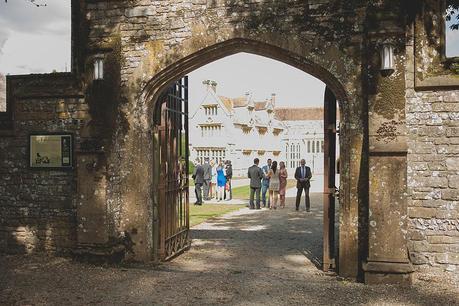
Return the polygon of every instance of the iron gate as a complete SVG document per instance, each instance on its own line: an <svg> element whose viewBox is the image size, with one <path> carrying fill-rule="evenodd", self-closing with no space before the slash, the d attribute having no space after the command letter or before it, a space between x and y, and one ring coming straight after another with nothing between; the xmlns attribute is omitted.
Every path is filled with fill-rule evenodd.
<svg viewBox="0 0 459 306"><path fill-rule="evenodd" d="M335 185L336 163L336 116L336 98L332 91L327 86L326 88L324 98L324 171L323 216L323 270L327 271L331 268L335 268L335 201L336 189Z"/></svg>
<svg viewBox="0 0 459 306"><path fill-rule="evenodd" d="M175 82L161 95L155 114L154 141L154 163L155 167L154 186L156 193L158 228L159 235L157 242L159 260L167 261L190 247L189 226L189 194L188 190L189 180L188 118L188 77L185 77Z"/></svg>

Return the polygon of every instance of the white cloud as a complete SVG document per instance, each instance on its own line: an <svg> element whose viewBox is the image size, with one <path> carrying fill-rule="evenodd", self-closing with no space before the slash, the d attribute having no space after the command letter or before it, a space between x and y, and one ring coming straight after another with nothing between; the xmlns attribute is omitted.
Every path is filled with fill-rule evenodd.
<svg viewBox="0 0 459 306"><path fill-rule="evenodd" d="M260 56L246 53L239 53L213 62L198 69L189 74L189 79L191 110L199 103L203 96L202 92L204 88L202 81L208 79L214 80L218 83L217 88L217 94L229 97L239 97L244 96L245 92L251 92L255 100L260 101L270 98L272 93L276 93L276 104L279 106L290 106L294 107L309 106L323 106L323 100L325 85L322 81L302 71L281 62Z"/></svg>
<svg viewBox="0 0 459 306"><path fill-rule="evenodd" d="M458 22L457 18L456 20L456 15L454 15L452 19L452 20L446 23L446 56L448 57L452 57L459 56L459 30L451 30L450 26L454 23L452 22Z"/></svg>
<svg viewBox="0 0 459 306"><path fill-rule="evenodd" d="M43 73L55 71L64 71L66 62L69 68L70 62L70 48L60 40L60 36L43 35L23 33L16 33L14 36L7 40L3 48L3 54L0 55L0 71L7 73L14 74Z"/></svg>
<svg viewBox="0 0 459 306"><path fill-rule="evenodd" d="M6 3L4 1L0 1L0 27L10 29L8 30L16 32L39 33L59 33L64 34L70 27L70 0L46 0L47 7L37 7L24 0L11 0Z"/></svg>
<svg viewBox="0 0 459 306"><path fill-rule="evenodd" d="M448 32L447 30L446 41L446 56L449 57L459 56L459 30L449 30Z"/></svg>
<svg viewBox="0 0 459 306"><path fill-rule="evenodd" d="M9 0L8 3L0 0L0 71L6 73L14 74L45 73L55 70L60 71L64 71L66 66L70 68L71 29L70 0L37 0L37 2L46 2L47 6L43 7L37 7L33 5L26 0Z"/></svg>
<svg viewBox="0 0 459 306"><path fill-rule="evenodd" d="M2 54L2 50L6 42L9 37L9 33L8 32L4 27L0 27L0 55Z"/></svg>

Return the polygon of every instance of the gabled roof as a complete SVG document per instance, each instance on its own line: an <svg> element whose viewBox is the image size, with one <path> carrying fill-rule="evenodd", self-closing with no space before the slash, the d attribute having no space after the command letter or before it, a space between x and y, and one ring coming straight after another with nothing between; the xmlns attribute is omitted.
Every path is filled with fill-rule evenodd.
<svg viewBox="0 0 459 306"><path fill-rule="evenodd" d="M231 110L231 99L221 96L218 96L218 97L225 107L225 108L229 110L230 108Z"/></svg>
<svg viewBox="0 0 459 306"><path fill-rule="evenodd" d="M314 120L324 120L324 109L321 107L301 107L303 108L295 107L276 107L274 110L275 118L281 121L291 121Z"/></svg>
<svg viewBox="0 0 459 306"><path fill-rule="evenodd" d="M227 106L228 110L230 110L234 108L242 107L246 107L248 104L246 97L242 97L230 98L223 96L219 96L220 100Z"/></svg>
<svg viewBox="0 0 459 306"><path fill-rule="evenodd" d="M216 94L213 90L209 89L200 103L191 117L192 118L194 117L202 105L213 105L217 104L220 105L224 112L228 115L231 113L231 109L228 105L228 101L224 101L218 96Z"/></svg>
<svg viewBox="0 0 459 306"><path fill-rule="evenodd" d="M270 100L260 101L253 101L251 97L247 101L247 97L242 97L230 98L223 96L219 96L220 100L227 106L228 110L230 110L234 108L246 107L249 105L249 101L252 103L255 111L259 111L267 109L269 105Z"/></svg>
<svg viewBox="0 0 459 306"><path fill-rule="evenodd" d="M258 111L265 110L267 105L267 101L262 101L264 102L255 102L255 111Z"/></svg>

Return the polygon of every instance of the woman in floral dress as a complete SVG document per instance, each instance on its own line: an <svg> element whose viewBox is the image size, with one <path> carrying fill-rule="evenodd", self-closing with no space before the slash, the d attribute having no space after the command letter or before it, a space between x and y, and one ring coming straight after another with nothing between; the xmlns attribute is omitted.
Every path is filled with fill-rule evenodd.
<svg viewBox="0 0 459 306"><path fill-rule="evenodd" d="M279 164L280 168L279 173L279 190L280 202L280 206L281 208L285 208L285 197L286 193L287 183L288 174L286 169L285 164L282 160Z"/></svg>

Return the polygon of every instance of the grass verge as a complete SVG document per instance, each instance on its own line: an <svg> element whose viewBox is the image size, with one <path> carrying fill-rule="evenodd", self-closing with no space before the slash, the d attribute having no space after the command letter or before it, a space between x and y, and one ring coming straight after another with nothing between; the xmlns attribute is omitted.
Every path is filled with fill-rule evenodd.
<svg viewBox="0 0 459 306"><path fill-rule="evenodd" d="M244 205L220 204L205 204L201 206L194 205L190 204L190 227L201 223L211 218L220 216L230 212L238 210L245 207Z"/></svg>
<svg viewBox="0 0 459 306"><path fill-rule="evenodd" d="M249 186L239 186L241 187L236 187L232 189L233 194L232 195L234 199L245 199L243 200L249 199L250 195L250 190ZM287 189L291 188L296 186L296 180L294 179L289 179L287 182Z"/></svg>

